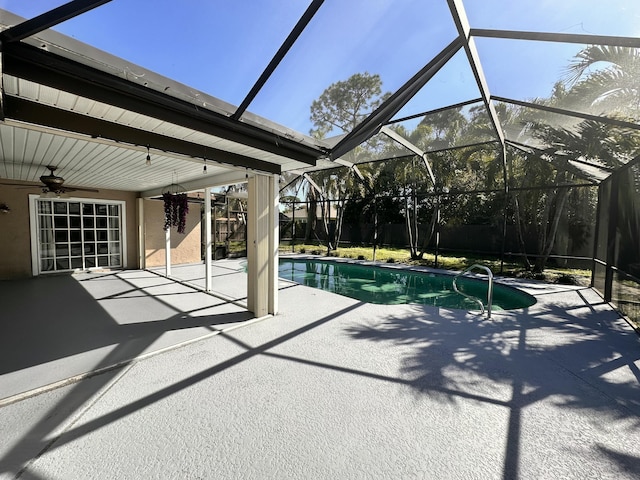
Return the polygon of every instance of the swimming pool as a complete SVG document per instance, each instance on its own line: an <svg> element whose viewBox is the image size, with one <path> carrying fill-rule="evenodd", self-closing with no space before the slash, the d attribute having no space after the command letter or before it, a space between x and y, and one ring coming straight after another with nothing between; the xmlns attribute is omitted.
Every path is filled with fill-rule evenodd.
<svg viewBox="0 0 640 480"><path fill-rule="evenodd" d="M290 281L357 299L365 302L377 304L421 304L449 308L469 310L479 310L479 304L453 291L452 283L454 276L446 274L413 271L399 268L390 268L313 259L297 259L279 258L279 277ZM494 283L492 311L524 308L537 303L533 296L514 288ZM458 289L468 295L479 298L486 304L488 283L485 281L462 277L457 280Z"/></svg>

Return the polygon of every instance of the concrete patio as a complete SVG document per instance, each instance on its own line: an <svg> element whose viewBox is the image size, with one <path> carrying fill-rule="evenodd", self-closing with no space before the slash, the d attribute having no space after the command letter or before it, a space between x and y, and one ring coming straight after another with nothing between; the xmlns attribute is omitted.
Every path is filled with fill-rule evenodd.
<svg viewBox="0 0 640 480"><path fill-rule="evenodd" d="M173 280L163 277L164 268L147 271L134 270L70 275L43 276L27 280L1 282L0 297L3 313L3 333L0 337L0 406L15 396L26 395L40 388L77 378L88 372L106 369L200 337L217 333L222 328L228 328L251 319L252 315L246 309L246 275L236 259L216 263L213 269L214 291L208 295L197 288L204 288L203 264L175 267Z"/></svg>
<svg viewBox="0 0 640 480"><path fill-rule="evenodd" d="M89 276L78 281L88 292L98 284L104 318L115 319L126 335L109 337L120 343L96 346L106 350L85 363L103 365L123 350L122 359L182 342L180 332L190 332L186 343L70 384L5 405L0 410L0 478L47 479L115 478L256 479L423 479L638 478L640 467L640 341L637 334L589 288L516 282L539 299L537 304L525 310L496 313L490 322L465 312L410 305L394 306L372 305L303 286L280 282L280 315L248 323L232 291L220 292L230 300L209 306L189 287L146 272L120 272L113 291L105 290L109 276ZM165 311L162 330L139 292L150 294L171 288L171 316ZM45 375L49 366L80 353L70 348L65 355L38 357L10 375ZM131 282L131 309L107 309L110 299L128 297L122 281ZM82 337L65 330L70 345L82 344ZM26 304L25 322L37 309ZM27 338L20 345L37 356ZM185 271L184 275L197 284L199 275ZM217 283L233 290L233 280ZM175 326L186 319L189 329Z"/></svg>

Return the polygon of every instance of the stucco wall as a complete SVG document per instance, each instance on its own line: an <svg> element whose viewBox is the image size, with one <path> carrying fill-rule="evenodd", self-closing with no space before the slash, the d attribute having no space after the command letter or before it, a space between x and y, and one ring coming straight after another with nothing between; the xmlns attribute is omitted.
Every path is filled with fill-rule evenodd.
<svg viewBox="0 0 640 480"><path fill-rule="evenodd" d="M178 234L175 226L171 230L171 265L194 263L201 262L201 229L200 225L201 213L200 204L190 204L185 230L185 234ZM145 200L143 204L145 223L145 253L146 267L165 266L165 243L164 218L164 206L161 200Z"/></svg>
<svg viewBox="0 0 640 480"><path fill-rule="evenodd" d="M32 277L29 213L29 195L41 193L37 187L28 188L0 185L0 202L8 205L11 210L9 213L0 213L0 279L9 279ZM73 198L84 198L125 201L126 223L125 227L127 260L127 268L138 268L137 254L136 201L136 193L107 190L101 190L97 192L70 192L69 196Z"/></svg>
<svg viewBox="0 0 640 480"><path fill-rule="evenodd" d="M10 279L32 277L29 211L29 194L40 194L38 187L28 188L0 185L0 202L9 205L10 213L0 213L0 279ZM139 268L138 259L137 200L135 192L125 192L109 190L101 190L97 192L70 192L69 197L83 199L83 198L124 201L126 220L125 230L126 240L126 268ZM201 250L200 205L190 204L185 235L177 234L175 227L171 232L171 254L172 264L201 262ZM145 254L147 267L164 265L165 261L164 247L165 242L163 202L155 200L144 200L145 216L145 235L146 249Z"/></svg>
<svg viewBox="0 0 640 480"><path fill-rule="evenodd" d="M31 276L31 256L29 224L29 215L28 194L33 192L12 187L0 185L0 203L5 203L12 210L8 213L0 213L0 278L5 279L25 277Z"/></svg>

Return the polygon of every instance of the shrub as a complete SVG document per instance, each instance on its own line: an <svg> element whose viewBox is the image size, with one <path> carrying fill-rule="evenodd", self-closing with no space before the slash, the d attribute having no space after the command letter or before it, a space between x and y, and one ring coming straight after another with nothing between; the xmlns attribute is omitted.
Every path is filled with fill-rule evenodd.
<svg viewBox="0 0 640 480"><path fill-rule="evenodd" d="M556 278L555 283L559 284L568 285L578 285L580 284L576 278L573 275L569 274L561 274Z"/></svg>

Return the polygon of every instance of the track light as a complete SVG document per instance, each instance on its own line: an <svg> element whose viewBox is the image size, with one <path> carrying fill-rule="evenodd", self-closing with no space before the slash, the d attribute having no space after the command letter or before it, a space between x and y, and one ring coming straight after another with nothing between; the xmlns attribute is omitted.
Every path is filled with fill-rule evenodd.
<svg viewBox="0 0 640 480"><path fill-rule="evenodd" d="M151 159L150 154L149 145L146 146L147 150L146 163L147 166L151 165Z"/></svg>

